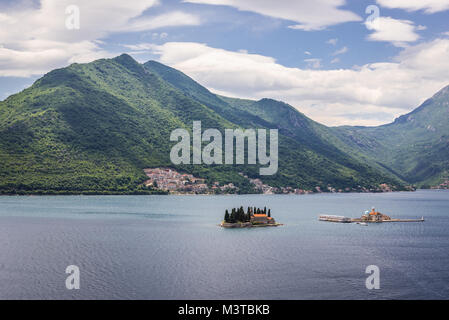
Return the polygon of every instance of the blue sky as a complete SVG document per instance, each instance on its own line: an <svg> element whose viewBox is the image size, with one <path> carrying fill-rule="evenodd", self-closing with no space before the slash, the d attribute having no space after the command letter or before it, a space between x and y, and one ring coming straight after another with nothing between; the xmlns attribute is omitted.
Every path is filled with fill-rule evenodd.
<svg viewBox="0 0 449 320"><path fill-rule="evenodd" d="M256 99L268 97L286 101L313 119L329 125L376 125L389 122L398 116L411 110L444 86L449 85L449 0L318 0L314 1L272 0L134 0L125 2L117 0L46 0L8 1L2 0L0 4L0 100L19 91L50 70L77 62L87 62L100 58L110 58L125 51L141 62L154 59L179 69L215 92L231 96ZM67 29L66 20L72 17L73 11L66 12L68 5L75 5L79 10L79 29ZM376 6L380 16L371 17L366 12L367 6Z"/></svg>

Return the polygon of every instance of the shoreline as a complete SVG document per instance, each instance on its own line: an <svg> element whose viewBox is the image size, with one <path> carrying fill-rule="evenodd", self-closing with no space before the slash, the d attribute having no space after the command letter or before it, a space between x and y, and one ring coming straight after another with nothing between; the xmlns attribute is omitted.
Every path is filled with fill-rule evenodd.
<svg viewBox="0 0 449 320"><path fill-rule="evenodd" d="M237 229L252 228L271 227L275 227L282 226L285 225L280 223L266 224L253 224L249 222L243 223L225 223L223 222L218 225L218 226L222 228L229 229Z"/></svg>
<svg viewBox="0 0 449 320"><path fill-rule="evenodd" d="M364 221L359 218L353 218L350 223L396 223L401 222L399 223L418 222L424 222L425 220L424 218L418 219L402 219L396 218L388 220L374 221Z"/></svg>
<svg viewBox="0 0 449 320"><path fill-rule="evenodd" d="M98 192L91 192L69 193L71 192L63 193L17 193L1 193L0 197L5 196L153 196L155 195L166 196L232 196L258 195L269 196L303 196L324 195L359 194L382 194L403 193L407 193L419 191L444 191L449 189L429 189L425 189L405 190L398 191L380 192L318 192L303 194L271 194L255 193L239 194L235 193L225 194L194 194L172 193L157 193L159 192L151 193L128 193L112 192L108 193Z"/></svg>

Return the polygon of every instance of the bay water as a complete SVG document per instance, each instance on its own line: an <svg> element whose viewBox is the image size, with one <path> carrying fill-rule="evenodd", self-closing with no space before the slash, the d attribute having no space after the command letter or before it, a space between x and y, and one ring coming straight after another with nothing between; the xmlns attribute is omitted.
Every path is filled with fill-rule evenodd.
<svg viewBox="0 0 449 320"><path fill-rule="evenodd" d="M437 190L420 190L415 192L372 194L257 195L210 196L0 196L0 299L449 299L449 191ZM274 218L285 225L278 227L242 229L224 229L219 227L225 210L240 207L269 207ZM372 207L394 218L426 218L424 223L384 223L367 225L330 223L318 221L318 214L331 214L358 217ZM68 276L65 271L70 264L80 268L80 290L67 290L65 283ZM364 272L369 265L379 266L380 274L380 289L368 290L364 283L370 275Z"/></svg>

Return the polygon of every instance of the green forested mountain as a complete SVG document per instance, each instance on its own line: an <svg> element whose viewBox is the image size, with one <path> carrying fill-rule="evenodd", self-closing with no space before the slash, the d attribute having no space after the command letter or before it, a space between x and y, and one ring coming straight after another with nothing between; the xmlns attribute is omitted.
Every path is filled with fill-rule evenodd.
<svg viewBox="0 0 449 320"><path fill-rule="evenodd" d="M419 186L433 186L449 179L449 85L437 93L412 112L396 119L393 123L376 127L345 127L335 128L334 133L346 144L352 148L352 153L363 154L380 164L404 180Z"/></svg>
<svg viewBox="0 0 449 320"><path fill-rule="evenodd" d="M226 128L279 128L279 169L276 175L262 177L263 182L276 187L291 187L312 190L318 186L325 191L328 186L338 189L377 189L379 184L386 183L400 191L413 174L425 176L424 159L417 159L417 164L409 174L399 169L402 160L382 158L379 154L390 154L388 133L384 139L370 128L328 128L311 120L287 104L269 99L254 101L222 97L214 94L179 71L155 62L140 64L126 54L113 59L102 59L86 64L76 64L50 72L34 83L31 87L0 102L0 193L147 193L153 191L141 186L145 178L143 168L167 166L205 178L208 182L217 181L223 183L234 182L242 192L252 192L252 185L240 173L259 179L259 166L202 166L194 165L173 166L169 160L170 149L175 143L169 141L170 133L177 128L185 128L191 131L193 121L201 120L203 129L216 128L222 131ZM423 138L422 131L439 132L444 129L437 121L428 128L403 126L414 121L399 120L388 126L416 130L416 136ZM436 167L441 164L436 157L438 148L444 148L445 141L432 140L432 153L428 155ZM430 115L417 109L415 124ZM443 110L448 100L434 98ZM421 149L404 149L418 154ZM367 140L360 144L357 139ZM429 133L429 139L436 137Z"/></svg>
<svg viewBox="0 0 449 320"><path fill-rule="evenodd" d="M330 185L338 189L347 187L356 189L360 186L370 188L377 186L380 180L402 189L404 182L395 176L373 167L343 151L337 145L342 142L335 137L331 129L308 118L288 104L270 99L264 99L257 101L223 97L214 94L181 72L154 61L144 63L145 68L157 74L166 81L183 92L190 97L208 106L225 118L244 128L278 128L283 140L280 146L285 148L281 152L280 161L289 161L287 165L280 166L283 170L282 174L275 177L264 177L264 181L275 186L297 186L311 190L317 185L324 190ZM289 155L293 153L298 155L293 158Z"/></svg>
<svg viewBox="0 0 449 320"><path fill-rule="evenodd" d="M4 192L32 192L36 191L57 192L128 192L141 191L139 186L144 180L143 168L169 164L169 135L174 128L190 126L193 120L200 119L210 127L233 126L208 108L190 99L155 75L147 71L127 54L114 59L97 61L87 64L74 64L69 67L52 71L37 81L29 88L0 102L0 155L2 160L0 167L0 189Z"/></svg>

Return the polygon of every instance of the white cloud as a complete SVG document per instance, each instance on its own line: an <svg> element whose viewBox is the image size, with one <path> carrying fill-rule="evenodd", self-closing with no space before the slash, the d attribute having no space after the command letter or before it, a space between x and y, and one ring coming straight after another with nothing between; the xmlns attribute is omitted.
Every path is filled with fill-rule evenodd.
<svg viewBox="0 0 449 320"><path fill-rule="evenodd" d="M325 43L333 45L334 46L337 44L338 40L337 38L334 38L330 39Z"/></svg>
<svg viewBox="0 0 449 320"><path fill-rule="evenodd" d="M346 46L340 49L335 51L332 55L334 55L334 56L343 54L347 53L349 49Z"/></svg>
<svg viewBox="0 0 449 320"><path fill-rule="evenodd" d="M153 33L152 34L152 39L156 40L161 39L159 40L166 39L168 37L168 33L164 32L160 33L155 32Z"/></svg>
<svg viewBox="0 0 449 320"><path fill-rule="evenodd" d="M149 45L143 46L160 55L160 61L184 72L215 92L231 96L258 99L268 97L286 101L316 120L331 125L351 124L376 125L388 122L400 115L409 111L449 83L449 39L437 39L430 42L406 48L391 62L368 64L354 69L319 70L291 68L278 64L274 58L260 55L229 51L210 47L205 44L186 42L170 42L159 46Z"/></svg>
<svg viewBox="0 0 449 320"><path fill-rule="evenodd" d="M196 25L200 23L199 19L195 16L177 11L158 16L148 17L145 11L159 4L159 0L133 0L132 5L125 1L119 0L40 0L40 6L33 7L27 6L28 0L5 9L0 14L0 76L10 76L27 77L33 75L39 75L57 67L61 67L73 62L87 62L92 60L113 55L101 49L103 43L99 40L115 32L130 32L156 29L162 27L185 25ZM80 30L68 30L65 24L67 17L65 8L69 5L75 5L79 7L80 13Z"/></svg>
<svg viewBox="0 0 449 320"><path fill-rule="evenodd" d="M199 17L189 14L183 12L175 11L176 12L171 12L154 17L143 17L136 19L132 20L126 25L122 27L121 31L140 31L151 30L166 27L193 25L200 25L200 21Z"/></svg>
<svg viewBox="0 0 449 320"><path fill-rule="evenodd" d="M141 43L137 44L130 44L122 45L126 48L137 51L157 51L158 45L151 43Z"/></svg>
<svg viewBox="0 0 449 320"><path fill-rule="evenodd" d="M314 58L309 58L311 59L307 59L303 60L307 63L308 68L314 69L318 69L322 67L321 60L322 59Z"/></svg>
<svg viewBox="0 0 449 320"><path fill-rule="evenodd" d="M394 19L390 17L380 17L370 21L366 21L365 24L368 29L373 31L375 31L368 36L368 40L373 41L379 41L390 42L397 46L403 47L405 43L409 42L413 42L417 41L420 37L415 31L423 30L424 26L415 26L412 21L404 20L400 20Z"/></svg>
<svg viewBox="0 0 449 320"><path fill-rule="evenodd" d="M424 12L429 14L437 12L444 11L449 9L449 0L377 0L377 3L384 7L389 8L394 8L403 9L409 11L413 11L424 10Z"/></svg>
<svg viewBox="0 0 449 320"><path fill-rule="evenodd" d="M5 25L11 25L15 23L16 22L16 18L15 20L14 18L2 13L0 13L0 23L4 24Z"/></svg>
<svg viewBox="0 0 449 320"><path fill-rule="evenodd" d="M339 63L340 62L340 58L336 57L338 58L335 58L331 60L331 64Z"/></svg>
<svg viewBox="0 0 449 320"><path fill-rule="evenodd" d="M330 26L346 22L357 21L363 20L358 15L350 11L339 8L346 4L346 0L316 0L312 1L308 0L251 0L184 0L184 2L202 4L231 6L243 11L249 11L258 13L267 16L295 22L298 24L290 26L290 28L308 31L313 30L320 30Z"/></svg>

